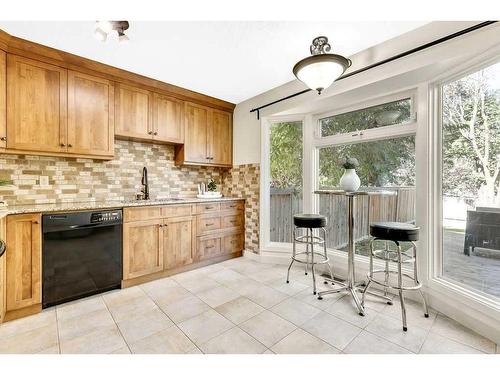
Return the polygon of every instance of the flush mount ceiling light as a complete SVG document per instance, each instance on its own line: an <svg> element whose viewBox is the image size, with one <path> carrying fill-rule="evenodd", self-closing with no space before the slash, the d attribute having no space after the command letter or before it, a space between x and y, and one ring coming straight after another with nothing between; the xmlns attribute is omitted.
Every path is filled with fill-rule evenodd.
<svg viewBox="0 0 500 375"><path fill-rule="evenodd" d="M105 42L109 34L117 32L119 43L125 43L129 41L128 36L124 33L129 27L129 21L96 21L96 27L94 35L99 41Z"/></svg>
<svg viewBox="0 0 500 375"><path fill-rule="evenodd" d="M347 68L351 66L351 60L340 55L327 53L332 49L326 36L319 36L314 39L310 48L311 56L300 61L293 67L293 72L296 77L310 88L318 91L319 95L344 73Z"/></svg>

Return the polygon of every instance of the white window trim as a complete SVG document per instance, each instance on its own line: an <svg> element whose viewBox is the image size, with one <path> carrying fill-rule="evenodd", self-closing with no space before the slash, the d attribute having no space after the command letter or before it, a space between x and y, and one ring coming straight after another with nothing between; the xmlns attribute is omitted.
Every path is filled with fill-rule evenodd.
<svg viewBox="0 0 500 375"><path fill-rule="evenodd" d="M306 125L306 115L295 115L293 116L283 116L263 117L261 120L261 162L260 185L260 229L259 227L260 249L261 252L279 253L290 253L291 249L291 244L271 242L269 230L270 226L270 214L269 210L270 206L270 128L272 124L283 122L302 122L303 138L303 154L305 159L306 142L304 140ZM303 160L303 177L306 163ZM304 198L306 193L305 186L303 189ZM304 208L305 210L305 201Z"/></svg>
<svg viewBox="0 0 500 375"><path fill-rule="evenodd" d="M500 298L492 296L478 290L474 290L468 286L446 277L442 273L443 264L442 207L442 151L441 147L442 135L442 102L441 98L443 85L457 80L500 61L498 57L499 48L495 51L489 51L486 55L481 55L466 64L460 65L444 75L438 77L429 84L429 143L431 147L431 154L428 161L428 177L432 200L427 221L433 233L429 233L428 246L428 284L429 288L447 296L458 300L463 304L471 308L476 309L495 319L500 320Z"/></svg>

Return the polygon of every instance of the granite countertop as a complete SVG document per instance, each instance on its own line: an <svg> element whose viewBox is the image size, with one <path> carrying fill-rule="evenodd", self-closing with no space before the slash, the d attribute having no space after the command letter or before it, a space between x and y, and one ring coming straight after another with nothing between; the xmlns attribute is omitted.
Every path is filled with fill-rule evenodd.
<svg viewBox="0 0 500 375"><path fill-rule="evenodd" d="M139 200L114 200L96 201L44 204L22 205L15 205L6 207L0 210L0 218L4 217L10 214L37 213L41 213L61 211L76 211L83 210L106 209L144 206L163 205L186 204L209 203L242 200L244 198L238 198L224 197L222 198L207 199L193 198L169 198L161 199Z"/></svg>

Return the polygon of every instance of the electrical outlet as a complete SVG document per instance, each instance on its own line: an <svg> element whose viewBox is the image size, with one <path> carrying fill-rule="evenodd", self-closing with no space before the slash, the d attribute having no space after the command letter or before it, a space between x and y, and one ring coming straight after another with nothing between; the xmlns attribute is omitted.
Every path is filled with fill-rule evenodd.
<svg viewBox="0 0 500 375"><path fill-rule="evenodd" d="M39 185L42 186L48 186L49 184L49 177L47 176L40 176L39 181Z"/></svg>

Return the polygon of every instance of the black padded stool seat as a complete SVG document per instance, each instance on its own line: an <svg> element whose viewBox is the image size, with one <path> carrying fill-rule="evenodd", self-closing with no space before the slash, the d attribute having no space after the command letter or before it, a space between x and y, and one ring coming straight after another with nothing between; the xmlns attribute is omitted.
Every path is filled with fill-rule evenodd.
<svg viewBox="0 0 500 375"><path fill-rule="evenodd" d="M294 217L294 225L298 227L305 228L321 228L326 227L327 223L327 217L322 215L314 214L295 214Z"/></svg>
<svg viewBox="0 0 500 375"><path fill-rule="evenodd" d="M414 225L405 223L395 222L378 222L370 224L370 235L379 239L385 240L402 241L417 241L419 233L419 228Z"/></svg>

